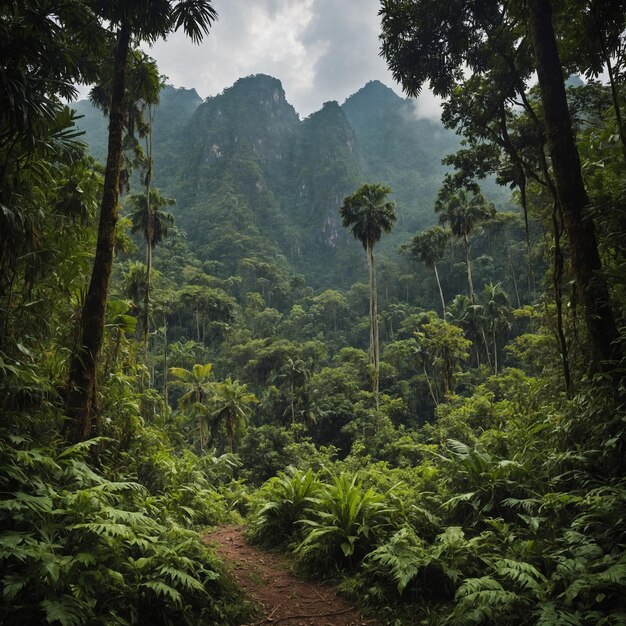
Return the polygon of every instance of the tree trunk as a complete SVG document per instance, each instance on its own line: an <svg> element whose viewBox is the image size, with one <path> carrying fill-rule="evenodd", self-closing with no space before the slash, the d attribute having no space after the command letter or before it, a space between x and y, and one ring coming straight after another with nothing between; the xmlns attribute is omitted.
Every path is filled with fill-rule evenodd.
<svg viewBox="0 0 626 626"><path fill-rule="evenodd" d="M373 245L368 242L366 250L368 262L370 295L370 362L374 369L372 389L374 394L376 407L378 410L379 404L379 338L377 312L376 283L373 250Z"/></svg>
<svg viewBox="0 0 626 626"><path fill-rule="evenodd" d="M148 365L149 308L150 304L150 298L151 276L154 232L154 219L152 213L150 202L150 196L152 172L152 128L153 118L151 105L149 105L149 127L146 139L147 163L147 169L145 179L146 213L147 221L146 244L147 248L146 253L146 274L144 296L143 327L143 364L146 369ZM142 372L142 390L144 382Z"/></svg>
<svg viewBox="0 0 626 626"><path fill-rule="evenodd" d="M565 89L564 78L553 27L550 0L528 0L530 25L547 136L559 202L563 213L564 225L570 244L572 267L582 304L590 342L590 367L592 372L610 369L609 361L618 359L620 350L615 341L618 335L615 320L611 308L609 292L605 280L600 276L601 264L593 221L583 213L589 202L582 176L579 157L572 130Z"/></svg>
<svg viewBox="0 0 626 626"><path fill-rule="evenodd" d="M168 351L167 320L167 316L164 312L164 359L163 382L163 391L165 407L167 410L168 404Z"/></svg>
<svg viewBox="0 0 626 626"><path fill-rule="evenodd" d="M518 308L522 308L519 292L518 286L515 273L515 268L511 259L510 254L509 255L509 263L511 271L511 275L517 302Z"/></svg>
<svg viewBox="0 0 626 626"><path fill-rule="evenodd" d="M471 263L471 256L469 240L467 233L463 233L463 239L465 247L466 257L467 277L470 300L475 305L475 300L473 282L472 278Z"/></svg>
<svg viewBox="0 0 626 626"><path fill-rule="evenodd" d="M442 288L440 281L438 270L436 263L434 263L433 266L438 287L442 309L442 315L445 322L446 319L446 309L444 296Z"/></svg>
<svg viewBox="0 0 626 626"><path fill-rule="evenodd" d="M557 337L559 345L565 386L568 397L571 396L572 387L572 383L569 365L568 348L563 326L562 287L563 266L564 264L561 243L562 227L559 222L558 201L556 197L553 202L552 219L554 242L553 269L552 273L557 319L556 318L557 330Z"/></svg>
<svg viewBox="0 0 626 626"><path fill-rule="evenodd" d="M494 374L497 375L498 373L498 356L497 337L495 327L492 331L493 346L494 352Z"/></svg>
<svg viewBox="0 0 626 626"><path fill-rule="evenodd" d="M90 282L81 316L78 344L70 360L68 386L65 409L68 420L65 427L65 438L71 442L78 442L90 437L96 398L96 369L104 331L107 299L114 252L115 232L118 215L119 181L122 153L122 142L125 123L124 104L126 69L131 34L123 25L118 33L109 121L108 149L95 258Z"/></svg>
<svg viewBox="0 0 626 626"><path fill-rule="evenodd" d="M144 304L142 330L143 352L143 364L144 368L148 368L148 347L149 325L149 310L150 298L149 298L151 283L152 253L152 246L151 240L147 242L146 257L146 274L144 292ZM144 383L145 369L141 376L141 386L143 391ZM149 230L150 238L152 235L150 227Z"/></svg>
<svg viewBox="0 0 626 626"><path fill-rule="evenodd" d="M620 139L622 150L622 155L626 164L626 134L624 130L624 126L622 121L621 108L619 102L619 89L615 79L615 73L610 61L610 57L607 53L605 57L605 61L609 78L615 114L617 128Z"/></svg>

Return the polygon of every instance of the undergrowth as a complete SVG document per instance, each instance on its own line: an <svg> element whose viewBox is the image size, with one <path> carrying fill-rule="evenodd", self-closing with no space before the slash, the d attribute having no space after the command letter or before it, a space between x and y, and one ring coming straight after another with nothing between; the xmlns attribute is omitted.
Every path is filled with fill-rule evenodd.
<svg viewBox="0 0 626 626"><path fill-rule="evenodd" d="M533 411L510 411L510 403L500 403L508 411L499 429L486 428L466 442L450 439L434 446L432 439L418 445L422 461L412 467L397 468L383 461L372 462L364 446L355 446L352 455L329 465L317 476L295 470L269 482L256 494L256 511L251 518L252 537L270 539L293 550L298 567L312 575L336 578L345 593L371 609L383 623L398 624L587 626L626 624L626 481L619 469L626 427L620 389L608 388L604 379L590 382L573 400L547 403ZM446 420L452 433L460 431L456 423L466 417L448 406ZM604 398L603 426L598 425L593 396ZM293 486L311 482L294 509ZM445 432L441 424L437 426L437 439Z"/></svg>
<svg viewBox="0 0 626 626"><path fill-rule="evenodd" d="M91 624L237 624L246 612L233 585L212 551L202 544L195 532L183 528L162 505L162 499L152 495L138 482L108 480L92 469L85 460L88 449L99 442L93 440L67 448L35 446L28 438L5 434L0 441L0 481L3 497L0 503L0 553L3 591L0 620L4 624L33 624L56 623L69 626Z"/></svg>

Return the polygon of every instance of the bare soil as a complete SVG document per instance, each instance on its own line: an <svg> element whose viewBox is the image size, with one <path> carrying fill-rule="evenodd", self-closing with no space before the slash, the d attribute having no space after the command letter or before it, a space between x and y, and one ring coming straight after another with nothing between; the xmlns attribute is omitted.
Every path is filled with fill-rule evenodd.
<svg viewBox="0 0 626 626"><path fill-rule="evenodd" d="M258 605L260 617L244 626L267 626L277 624L281 626L376 626L377 622L363 617L358 610L338 594L337 590L330 585L312 581L305 581L295 576L290 569L289 559L283 555L263 550L248 544L244 538L242 526L224 526L203 537L204 541L213 545L219 554L230 567L234 578L250 599Z"/></svg>

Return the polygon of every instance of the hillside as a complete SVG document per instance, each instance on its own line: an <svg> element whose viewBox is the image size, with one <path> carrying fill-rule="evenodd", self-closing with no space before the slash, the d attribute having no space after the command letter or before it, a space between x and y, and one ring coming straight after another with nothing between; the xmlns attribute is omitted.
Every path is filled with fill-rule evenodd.
<svg viewBox="0 0 626 626"><path fill-rule="evenodd" d="M288 100L280 81L264 74L239 79L233 86L202 102L195 90L164 88L154 119L155 184L178 201L174 211L178 225L186 231L193 249L202 260L216 262L224 277L232 273L243 258L253 256L263 262L276 261L306 277L308 283L317 288L349 285L365 276L365 266L358 246L341 227L337 210L344 197L365 182L384 182L392 187L399 217L398 227L380 249L393 251L418 229L434 222L432 206L443 175L442 157L458 144L457 137L438 122L416 118L411 100L401 98L380 82L371 81L341 104L327 101L322 108L302 121ZM101 114L83 100L74 107L84 118L79 122L93 155L101 159L105 148L106 125Z"/></svg>

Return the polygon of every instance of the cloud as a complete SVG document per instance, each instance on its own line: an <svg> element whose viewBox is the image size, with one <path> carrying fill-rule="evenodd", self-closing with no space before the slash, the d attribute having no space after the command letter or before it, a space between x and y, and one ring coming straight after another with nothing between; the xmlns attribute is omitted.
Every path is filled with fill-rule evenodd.
<svg viewBox="0 0 626 626"><path fill-rule="evenodd" d="M160 70L175 86L194 87L203 98L217 94L241 77L258 73L269 74L281 80L288 99L300 114L305 116L321 108L323 102L329 100L343 101L370 80L378 79L401 95L401 89L394 82L379 52L380 21L378 16L379 0L232 0L213 0L220 17L201 45L196 47L181 33L172 34L167 41L157 42L148 52L157 60ZM420 116L439 115L439 110L435 102L426 94L420 98L417 109Z"/></svg>

